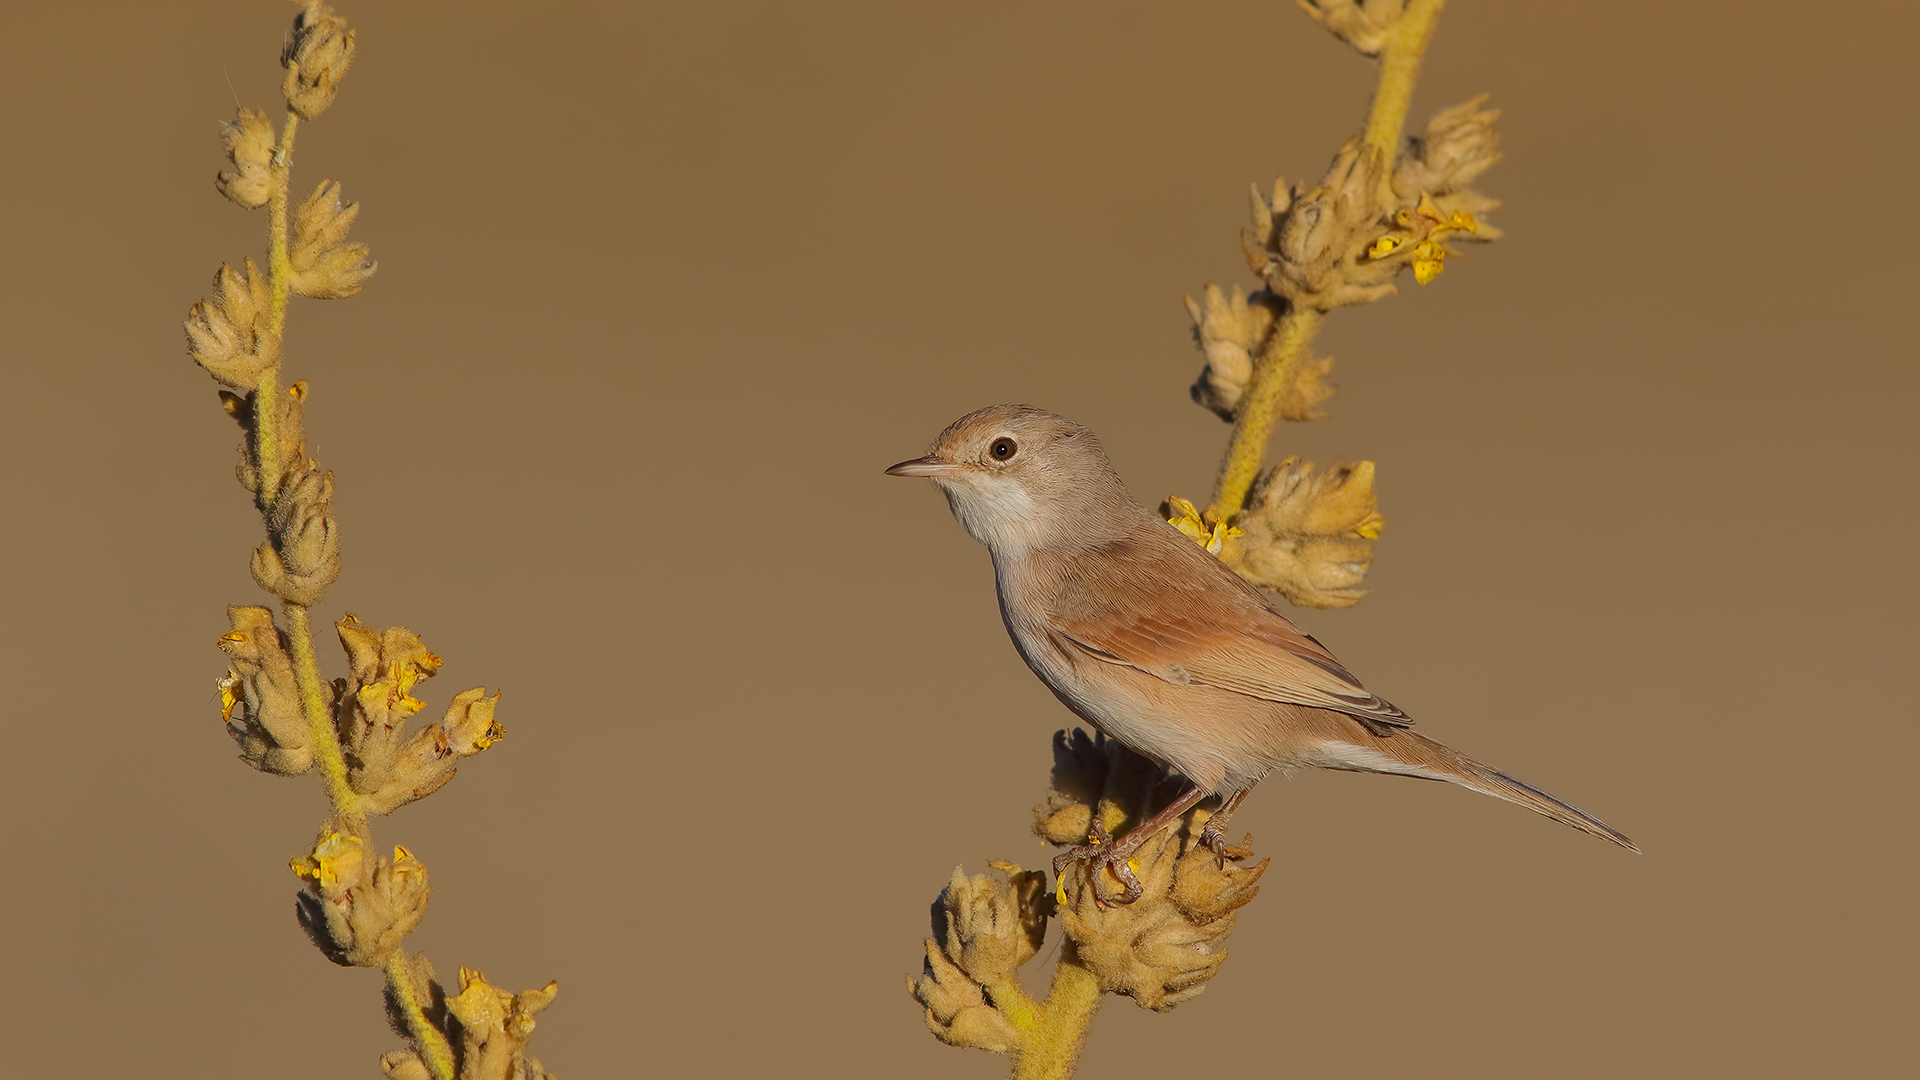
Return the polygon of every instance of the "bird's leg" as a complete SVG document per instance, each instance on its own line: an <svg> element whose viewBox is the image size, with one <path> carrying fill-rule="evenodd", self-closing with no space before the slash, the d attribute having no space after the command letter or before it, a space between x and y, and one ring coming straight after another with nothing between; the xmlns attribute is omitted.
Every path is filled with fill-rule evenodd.
<svg viewBox="0 0 1920 1080"><path fill-rule="evenodd" d="M1101 869L1110 870L1123 885L1124 891L1113 903L1130 904L1141 898L1143 888L1127 861L1153 836L1211 793L1195 785L1167 807L1132 829L1118 841L1112 840L1096 808L1090 832L1091 844L1070 848L1056 857L1054 863L1056 876L1074 862L1084 860L1088 865L1089 883L1093 886L1096 902L1105 907L1107 902L1099 893L1097 882Z"/></svg>
<svg viewBox="0 0 1920 1080"><path fill-rule="evenodd" d="M1227 797L1221 807L1208 820L1197 843L1216 854L1218 868L1224 868L1227 860L1225 830L1231 816L1249 792L1251 788L1245 788Z"/></svg>

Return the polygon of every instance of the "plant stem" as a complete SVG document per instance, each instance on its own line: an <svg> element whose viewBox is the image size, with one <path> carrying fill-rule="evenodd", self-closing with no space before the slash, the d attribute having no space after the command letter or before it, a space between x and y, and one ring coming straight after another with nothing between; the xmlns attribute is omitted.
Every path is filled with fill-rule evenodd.
<svg viewBox="0 0 1920 1080"><path fill-rule="evenodd" d="M1031 1027L1022 1032L1020 1052L1014 1076L1016 1080L1064 1080L1072 1074L1087 1029L1099 1005L1101 992L1093 974L1078 961L1076 951L1068 944L1056 966L1052 986Z"/></svg>
<svg viewBox="0 0 1920 1080"><path fill-rule="evenodd" d="M1390 32L1382 51L1379 81L1369 114L1364 140L1367 150L1383 162L1378 200L1383 207L1393 205L1392 171L1423 56L1445 0L1411 0Z"/></svg>
<svg viewBox="0 0 1920 1080"><path fill-rule="evenodd" d="M1243 509L1245 499L1263 461L1267 446L1278 420L1280 399L1323 319L1322 312L1311 308L1291 307L1281 319L1259 359L1244 406L1239 414L1210 510L1215 520L1229 521Z"/></svg>
<svg viewBox="0 0 1920 1080"><path fill-rule="evenodd" d="M292 649L296 682L307 724L308 738L320 767L328 795L337 815L356 820L364 818L363 797L350 787L341 747L322 689L306 606L286 601L283 605L287 633Z"/></svg>
<svg viewBox="0 0 1920 1080"><path fill-rule="evenodd" d="M1278 420L1278 403L1320 324L1324 312L1295 305L1281 318L1258 362L1247 397L1236 424L1210 511L1214 520L1229 521L1242 510ZM1383 208L1393 205L1392 170L1424 53L1429 43L1445 0L1410 0L1382 49L1379 81L1369 113L1363 141L1368 153L1382 161L1378 204Z"/></svg>
<svg viewBox="0 0 1920 1080"><path fill-rule="evenodd" d="M453 1080L455 1071L452 1049L442 1033L429 1023L416 993L411 962L402 950L397 950L389 957L386 967L388 981L418 1050L435 1080Z"/></svg>
<svg viewBox="0 0 1920 1080"><path fill-rule="evenodd" d="M290 111L272 159L272 182L268 198L269 230L268 269L270 301L260 347L268 359L254 396L253 421L260 487L259 498L262 511L270 511L278 494L280 457L277 444L277 417L278 379L286 311L290 295L291 263L288 238L288 213L291 155L299 117Z"/></svg>

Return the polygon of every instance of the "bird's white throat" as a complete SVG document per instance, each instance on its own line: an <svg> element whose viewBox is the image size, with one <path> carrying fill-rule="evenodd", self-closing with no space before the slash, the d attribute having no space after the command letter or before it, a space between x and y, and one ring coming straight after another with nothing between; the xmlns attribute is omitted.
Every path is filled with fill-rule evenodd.
<svg viewBox="0 0 1920 1080"><path fill-rule="evenodd" d="M1051 538L1047 515L1027 487L1014 478L984 473L961 479L938 478L938 482L955 516L972 536L997 554L1016 554L1043 546Z"/></svg>

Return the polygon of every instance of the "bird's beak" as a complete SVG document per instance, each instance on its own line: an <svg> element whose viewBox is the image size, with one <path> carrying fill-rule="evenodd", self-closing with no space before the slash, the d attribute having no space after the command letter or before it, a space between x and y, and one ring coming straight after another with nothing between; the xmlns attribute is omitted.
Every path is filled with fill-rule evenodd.
<svg viewBox="0 0 1920 1080"><path fill-rule="evenodd" d="M960 466L928 456L900 462L884 470L889 475L911 477L934 478L950 475L960 471Z"/></svg>

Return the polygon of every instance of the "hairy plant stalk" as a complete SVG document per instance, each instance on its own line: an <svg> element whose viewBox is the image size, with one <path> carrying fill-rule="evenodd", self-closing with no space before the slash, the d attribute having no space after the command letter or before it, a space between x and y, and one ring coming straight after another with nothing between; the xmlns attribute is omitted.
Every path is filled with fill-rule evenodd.
<svg viewBox="0 0 1920 1080"><path fill-rule="evenodd" d="M1390 166L1396 155L1422 61L1445 0L1411 0L1389 35L1381 55L1381 70L1364 137L1366 149ZM1379 197L1382 205L1390 205L1393 200L1390 169L1382 169Z"/></svg>
<svg viewBox="0 0 1920 1080"><path fill-rule="evenodd" d="M260 503L263 510L271 510L280 483L277 426L280 364L286 312L291 294L292 269L289 242L288 211L292 151L299 121L298 114L289 110L278 144L273 151L271 171L272 182L267 206L269 218L269 303L261 345L266 364L256 392L255 422L259 474L261 478Z"/></svg>
<svg viewBox="0 0 1920 1080"><path fill-rule="evenodd" d="M363 799L350 785L342 749L326 698L311 634L308 607L287 600L282 605L301 705L307 722L308 737L321 771L326 791L336 815L356 821L364 819Z"/></svg>
<svg viewBox="0 0 1920 1080"><path fill-rule="evenodd" d="M1256 365L1245 406L1238 417L1221 470L1209 516L1215 521L1229 522L1244 508L1246 497L1256 477L1279 418L1275 406L1319 328L1324 311L1295 302L1283 317L1269 346ZM1389 33L1381 53L1380 73L1363 138L1363 152L1382 163L1376 198L1382 208L1393 205L1392 169L1424 53L1429 43L1445 0L1412 0Z"/></svg>
<svg viewBox="0 0 1920 1080"><path fill-rule="evenodd" d="M1215 521L1230 521L1240 512L1263 461L1271 436L1280 418L1278 408L1282 392L1294 376L1294 369L1306 353L1323 317L1321 311L1297 306L1283 315L1266 351L1259 358L1245 403L1234 428L1210 510Z"/></svg>
<svg viewBox="0 0 1920 1080"><path fill-rule="evenodd" d="M434 1080L454 1080L456 1068L453 1051L445 1036L428 1021L416 992L411 963L403 951L396 951L388 960L386 967L388 985L419 1051Z"/></svg>
<svg viewBox="0 0 1920 1080"><path fill-rule="evenodd" d="M1074 1071L1086 1032L1099 1005L1102 991L1095 976L1072 955L1071 943L1063 946L1063 954L1056 966L1048 998L1034 1009L1030 1025L1024 1036L1014 1075L1015 1080L1066 1080Z"/></svg>

